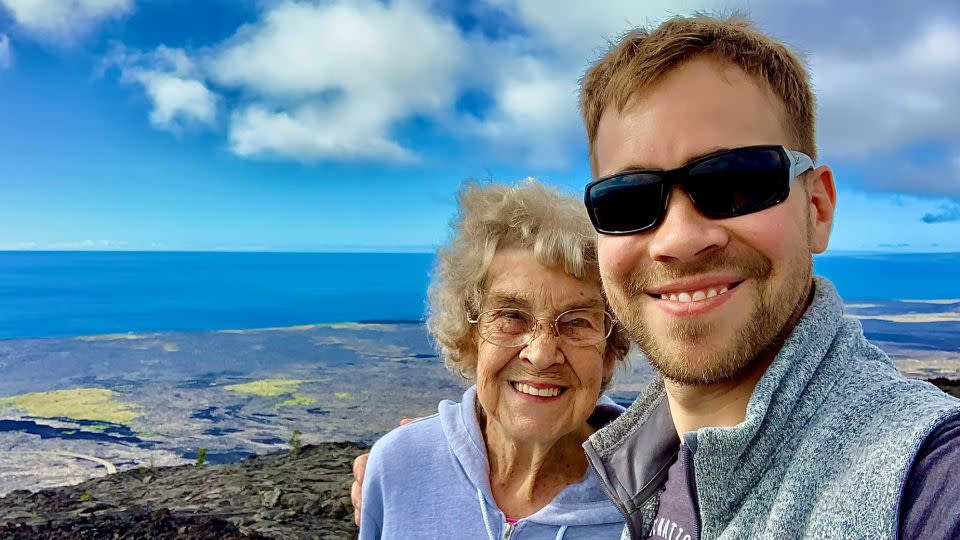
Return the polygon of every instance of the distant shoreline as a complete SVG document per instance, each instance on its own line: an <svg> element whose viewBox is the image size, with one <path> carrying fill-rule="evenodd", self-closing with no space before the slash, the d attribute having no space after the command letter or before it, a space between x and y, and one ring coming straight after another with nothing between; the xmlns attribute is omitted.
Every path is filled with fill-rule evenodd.
<svg viewBox="0 0 960 540"><path fill-rule="evenodd" d="M134 330L123 332L109 332L98 334L62 335L0 337L0 342L8 341L57 339L89 341L131 340L153 338L174 334L235 333L247 333L277 331L293 331L329 327L343 327L351 325L363 326L368 325L424 325L424 320L408 319L361 319L354 321L316 322L278 326L242 328L219 328L184 330L152 330L144 331Z"/></svg>
<svg viewBox="0 0 960 540"><path fill-rule="evenodd" d="M0 254L115 254L119 253L140 254L290 254L294 255L313 254L342 254L399 255L434 255L437 247L413 248L408 249L402 247L395 250L385 249L362 249L364 248L335 250L246 250L239 249L231 250L216 250L206 249L190 250L186 249L172 250L123 249L103 250L51 250L47 249L27 250L0 250Z"/></svg>
<svg viewBox="0 0 960 540"><path fill-rule="evenodd" d="M374 254L435 254L437 246L356 246L330 247L319 249L212 249L208 248L202 249L123 249L119 248L111 249L0 249L0 254L7 253L195 253L227 254L232 253L270 254L336 254L351 253ZM854 250L832 249L821 254L817 254L814 259L837 256L842 257L873 256L934 256L960 254L959 250L934 250L916 251L894 250Z"/></svg>

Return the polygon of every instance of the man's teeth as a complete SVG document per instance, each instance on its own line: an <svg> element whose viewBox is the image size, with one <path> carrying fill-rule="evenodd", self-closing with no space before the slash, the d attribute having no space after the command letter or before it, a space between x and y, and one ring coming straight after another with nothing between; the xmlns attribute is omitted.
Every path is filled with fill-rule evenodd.
<svg viewBox="0 0 960 540"><path fill-rule="evenodd" d="M661 299L668 300L675 302L686 303L701 301L705 299L710 298L727 293L729 289L728 287L723 287L719 289L711 288L704 290L699 290L691 292L684 292L664 294L660 295Z"/></svg>
<svg viewBox="0 0 960 540"><path fill-rule="evenodd" d="M520 392L534 396L547 397L554 397L560 394L560 388L556 387L544 388L538 388L522 383L515 383L513 386Z"/></svg>

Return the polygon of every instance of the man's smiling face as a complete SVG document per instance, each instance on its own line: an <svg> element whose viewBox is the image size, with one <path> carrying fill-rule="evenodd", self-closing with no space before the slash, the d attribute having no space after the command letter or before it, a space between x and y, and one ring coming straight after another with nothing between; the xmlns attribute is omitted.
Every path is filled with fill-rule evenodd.
<svg viewBox="0 0 960 540"><path fill-rule="evenodd" d="M794 180L787 201L757 213L720 220L709 219L698 211L685 191L674 186L666 213L657 229L626 236L599 235L599 255L604 287L619 320L639 343L656 368L668 378L681 383L704 384L735 379L790 327L791 316L802 312L811 281L812 253L825 250L830 227L817 212L805 185L808 177L827 178L832 189L830 170L823 167ZM700 57L680 65L620 111L610 106L601 117L594 146L599 177L635 168L672 169L713 151L755 145L793 145L784 124L783 105L767 86L734 66L708 57Z"/></svg>

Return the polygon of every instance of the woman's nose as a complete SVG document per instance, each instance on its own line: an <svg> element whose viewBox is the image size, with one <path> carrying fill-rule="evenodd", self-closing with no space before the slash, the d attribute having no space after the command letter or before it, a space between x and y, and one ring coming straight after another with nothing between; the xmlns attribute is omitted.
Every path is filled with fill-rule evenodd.
<svg viewBox="0 0 960 540"><path fill-rule="evenodd" d="M521 350L520 355L521 358L528 361L537 369L545 369L555 364L563 362L563 356L560 347L560 338L557 333L552 322L538 321L533 330L534 334L531 341Z"/></svg>

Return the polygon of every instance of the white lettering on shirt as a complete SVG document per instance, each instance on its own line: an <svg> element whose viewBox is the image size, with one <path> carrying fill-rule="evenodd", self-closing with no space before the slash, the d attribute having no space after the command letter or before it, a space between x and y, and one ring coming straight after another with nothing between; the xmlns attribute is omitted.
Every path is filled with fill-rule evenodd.
<svg viewBox="0 0 960 540"><path fill-rule="evenodd" d="M651 530L651 533L648 538L659 538L667 540L692 540L689 533L685 533L684 529L675 522L666 518L657 518Z"/></svg>

